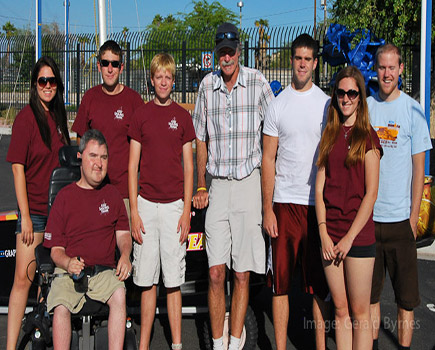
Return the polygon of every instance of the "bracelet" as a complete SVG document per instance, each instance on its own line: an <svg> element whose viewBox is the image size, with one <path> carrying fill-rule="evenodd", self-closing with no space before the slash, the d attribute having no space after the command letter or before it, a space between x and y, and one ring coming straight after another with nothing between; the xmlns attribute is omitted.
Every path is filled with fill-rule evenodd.
<svg viewBox="0 0 435 350"><path fill-rule="evenodd" d="M324 220L322 223L321 221L318 225L319 228L322 224L324 224L326 225L326 223Z"/></svg>
<svg viewBox="0 0 435 350"><path fill-rule="evenodd" d="M197 190L197 192L202 191L207 191L207 188L205 187L199 187Z"/></svg>

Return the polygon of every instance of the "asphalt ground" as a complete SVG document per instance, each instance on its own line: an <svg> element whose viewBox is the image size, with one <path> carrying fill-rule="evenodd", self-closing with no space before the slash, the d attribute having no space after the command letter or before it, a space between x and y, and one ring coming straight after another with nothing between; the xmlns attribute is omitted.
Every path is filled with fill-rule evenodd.
<svg viewBox="0 0 435 350"><path fill-rule="evenodd" d="M435 260L435 245L420 250L418 265L421 303L415 310L415 329L412 346L416 350L435 350ZM314 349L313 331L311 325L311 297L301 292L296 278L294 282L294 287L290 296L290 317L288 333L288 344L287 349ZM251 295L250 305L255 314L258 325L258 335L257 350L275 349L272 320L271 301L272 295L269 288L264 287L255 295ZM396 309L391 283L387 280L381 300L382 321L379 344L379 349L397 349L397 328ZM10 136L0 136L0 211L16 209L13 181L10 164L5 161L7 151L9 144ZM207 319L207 314L183 315L182 328L183 345L184 349L204 349L203 334L204 323ZM158 314L154 323L151 346L152 349L170 349L170 333L167 315ZM6 349L7 315L0 315L0 349ZM327 347L331 350L336 349L333 336L332 321L328 321L330 330L327 340ZM205 298L199 298L188 301L191 303L206 306ZM137 324L134 325L137 330L137 339L139 339L139 329Z"/></svg>

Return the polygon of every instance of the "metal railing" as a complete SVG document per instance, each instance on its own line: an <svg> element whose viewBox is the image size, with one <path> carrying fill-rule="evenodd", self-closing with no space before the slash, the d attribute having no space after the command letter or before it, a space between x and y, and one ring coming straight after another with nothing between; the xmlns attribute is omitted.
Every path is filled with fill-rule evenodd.
<svg viewBox="0 0 435 350"><path fill-rule="evenodd" d="M198 89L201 80L210 70L202 70L201 65L204 53L213 53L215 31L193 32L188 31L171 33L141 32L114 33L110 38L118 42L124 50L124 70L119 81L140 93L144 100L152 100L153 94L149 77L149 66L152 58L157 52L166 51L173 55L177 64L174 90L172 97L176 102L195 103ZM290 48L292 40L302 33L313 34L313 26L301 26L297 27L276 27L272 28L260 27L243 29L241 36L242 48L241 60L245 66L256 68L262 71L268 81L277 80L285 87L291 82ZM52 56L57 62L68 91L67 109L71 120L74 118L81 99L86 90L102 81L97 69L96 58L97 51L95 35L91 34L69 35L68 66L69 75L66 80L64 65L66 54L65 47L65 35L45 35L42 40L42 54ZM13 109L9 117L13 119L15 113L28 103L28 93L31 70L35 62L34 54L35 36L31 35L14 36L8 40L5 35L0 34L0 113L11 105ZM418 47L411 38L401 45L406 69L404 76L404 90L414 95L418 89L419 54ZM315 76L316 83L324 90L328 90L328 84L333 74L341 67L330 67L320 59ZM323 27L319 27L316 32L316 38L322 47L324 35ZM211 70L217 69L217 58L210 65Z"/></svg>

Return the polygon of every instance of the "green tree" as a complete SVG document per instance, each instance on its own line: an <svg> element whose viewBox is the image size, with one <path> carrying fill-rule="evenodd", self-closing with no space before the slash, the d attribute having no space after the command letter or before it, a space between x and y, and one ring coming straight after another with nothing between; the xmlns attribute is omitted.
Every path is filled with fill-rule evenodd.
<svg viewBox="0 0 435 350"><path fill-rule="evenodd" d="M171 14L163 18L160 14L155 15L154 19L147 29L143 51L146 56L144 61L147 68L154 53L161 51L171 51L177 63L181 61L181 46L182 42L186 42L187 48L195 48L198 44L205 48L213 49L214 45L214 33L219 24L226 22L237 23L237 15L232 11L224 7L217 1L210 2L207 0L193 0L193 10L188 13L179 12L175 15ZM187 54L187 61L193 65L199 63L201 59L199 53L192 54L188 49ZM210 33L206 40L198 43L198 33ZM138 64L142 65L142 58L135 58Z"/></svg>
<svg viewBox="0 0 435 350"><path fill-rule="evenodd" d="M9 21L2 26L2 28L6 35L7 43L8 41L7 47L7 51L5 60L6 62L6 66L9 66L10 46L10 42L12 37L16 32L17 30L15 26Z"/></svg>
<svg viewBox="0 0 435 350"><path fill-rule="evenodd" d="M189 13L179 13L183 18L184 25L189 29L196 32L207 31L214 31L221 24L225 22L237 23L237 15L232 11L221 5L217 0L210 3L206 0L193 0L193 10Z"/></svg>
<svg viewBox="0 0 435 350"><path fill-rule="evenodd" d="M30 82L31 74L33 67L35 63L35 47L32 41L32 36L35 34L29 29L20 29L22 28L16 30L15 39L13 43L13 61L12 65L16 70L20 72L19 74L21 81L26 82Z"/></svg>
<svg viewBox="0 0 435 350"><path fill-rule="evenodd" d="M330 11L332 15L332 22L343 24L349 27L350 30L363 28L368 29L374 29L381 35L388 40L401 45L409 35L413 35L417 38L420 34L420 24L421 0L335 0ZM432 37L434 37L434 25L432 21ZM432 17L434 18L435 12L433 6L432 11Z"/></svg>

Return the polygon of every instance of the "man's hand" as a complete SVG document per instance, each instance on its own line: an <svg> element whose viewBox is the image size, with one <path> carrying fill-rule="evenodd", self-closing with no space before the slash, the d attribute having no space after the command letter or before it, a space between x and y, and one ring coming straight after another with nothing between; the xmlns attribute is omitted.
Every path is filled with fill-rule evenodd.
<svg viewBox="0 0 435 350"><path fill-rule="evenodd" d="M193 197L193 206L198 209L202 209L208 206L209 200L209 195L207 191L208 190L199 190Z"/></svg>
<svg viewBox="0 0 435 350"><path fill-rule="evenodd" d="M179 241L182 245L187 239L190 228L190 212L183 212L178 222L177 231L177 233L180 233L180 237Z"/></svg>
<svg viewBox="0 0 435 350"><path fill-rule="evenodd" d="M131 213L131 233L133 238L137 243L141 245L143 243L142 236L142 231L145 234L144 226L142 221L138 213Z"/></svg>
<svg viewBox="0 0 435 350"><path fill-rule="evenodd" d="M263 227L266 232L271 238L275 238L278 237L278 233L277 222L275 214L272 209L264 212L263 219Z"/></svg>
<svg viewBox="0 0 435 350"><path fill-rule="evenodd" d="M120 259L119 259L116 271L116 275L117 275L119 280L121 281L125 281L126 279L130 277L131 273L132 267L129 257L126 255L121 255Z"/></svg>
<svg viewBox="0 0 435 350"><path fill-rule="evenodd" d="M411 214L409 220L412 231L415 239L417 238L417 229L418 219L419 221L418 215L415 215Z"/></svg>
<svg viewBox="0 0 435 350"><path fill-rule="evenodd" d="M78 257L71 257L69 260L67 268L67 272L72 275L79 275L82 270L84 269L85 265L85 263L83 259Z"/></svg>

